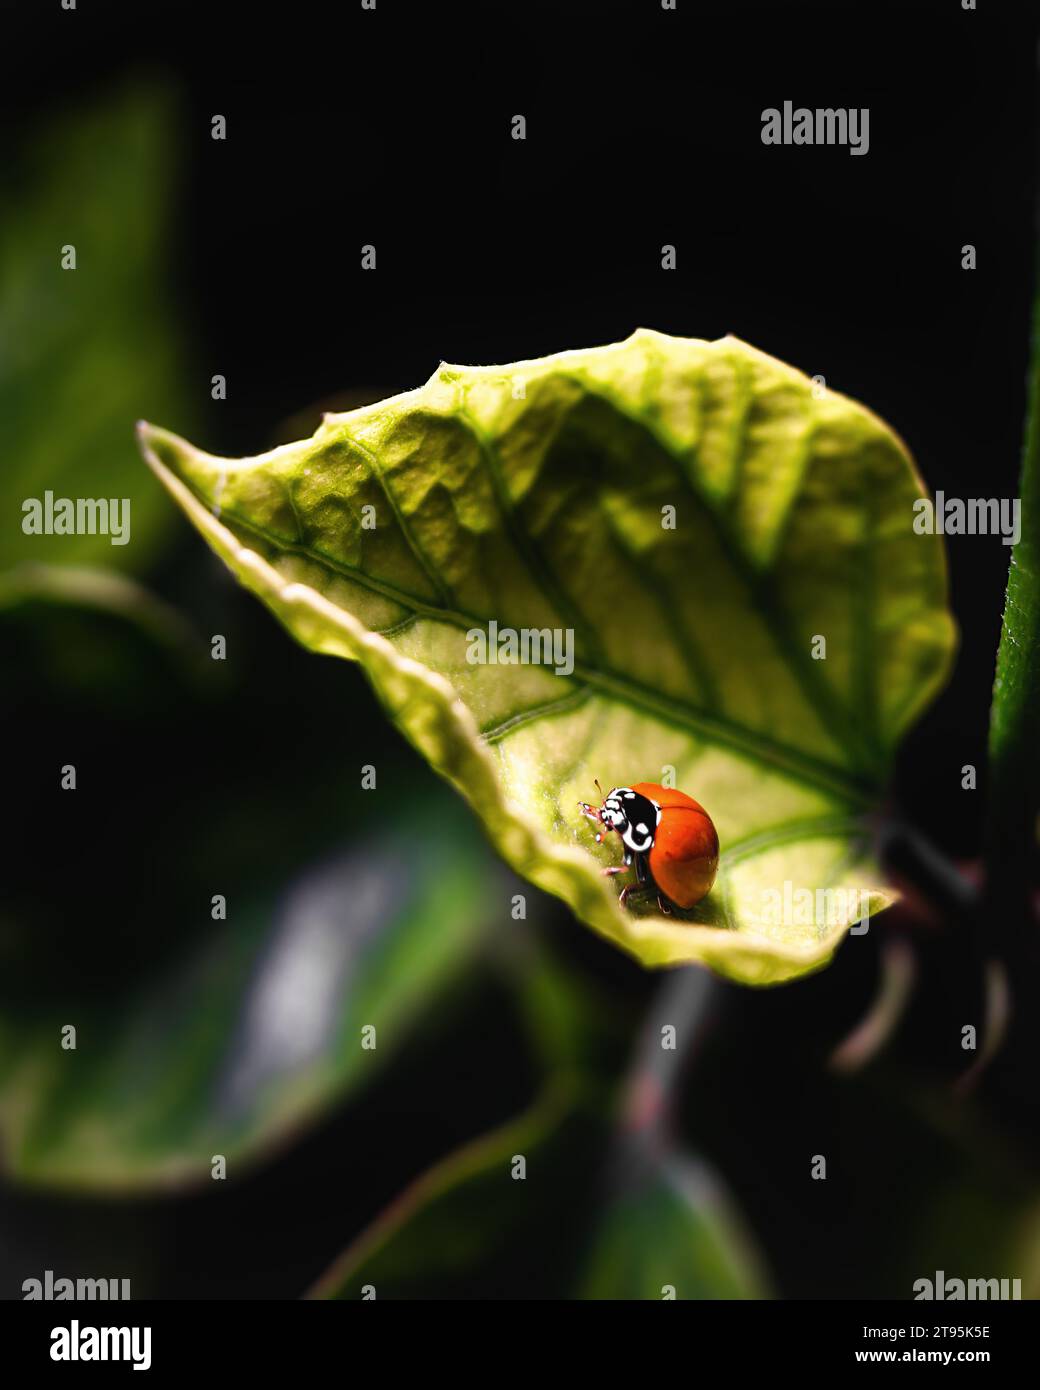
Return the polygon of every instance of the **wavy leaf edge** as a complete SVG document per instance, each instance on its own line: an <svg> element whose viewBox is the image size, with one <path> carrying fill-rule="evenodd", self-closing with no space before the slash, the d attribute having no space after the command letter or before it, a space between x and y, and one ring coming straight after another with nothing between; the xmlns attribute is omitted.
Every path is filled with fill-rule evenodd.
<svg viewBox="0 0 1040 1390"><path fill-rule="evenodd" d="M312 650L357 661L400 729L429 762L474 808L498 852L519 875L564 901L581 920L647 967L701 964L745 985L776 985L827 965L850 926L894 903L899 894L881 883L861 891L862 914L818 929L817 939L802 945L776 940L744 926L739 930L658 916L636 918L622 908L588 852L579 847L554 842L501 787L492 755L472 713L444 676L396 650L390 641L304 583L284 578L269 562L239 539L158 456L161 449L184 450L225 467L230 462L205 453L170 431L138 421L138 442L147 464L211 546L244 585L262 599L296 639ZM604 349L575 349L502 367L463 368L441 363L430 382L457 371L500 372L579 358ZM803 841L841 841L864 835L861 820L841 817L807 830ZM952 640L945 662L937 666L926 688L915 691L915 707L923 707L946 677L952 658ZM803 373L732 336L721 341L738 346L800 378ZM898 436L864 405L853 403L893 435L917 483L921 482L914 461ZM382 409L420 398L430 383L378 402ZM236 461L238 468L300 446L292 444ZM723 848L719 877L734 853L747 853L747 844ZM667 337L648 330L637 330L632 339Z"/></svg>

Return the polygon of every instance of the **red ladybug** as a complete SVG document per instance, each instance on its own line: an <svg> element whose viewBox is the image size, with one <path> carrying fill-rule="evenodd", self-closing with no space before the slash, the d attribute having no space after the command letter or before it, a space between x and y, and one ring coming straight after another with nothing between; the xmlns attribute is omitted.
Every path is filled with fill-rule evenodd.
<svg viewBox="0 0 1040 1390"><path fill-rule="evenodd" d="M625 848L623 864L605 869L604 874L614 875L635 867L636 883L625 886L618 900L623 907L633 888L657 889L660 910L668 914L668 902L684 910L693 906L710 891L716 876L719 853L718 836L710 817L700 804L680 790L649 783L641 783L628 787L614 787L598 809L579 801L583 814L605 828L595 835L598 843L611 831L619 833Z"/></svg>

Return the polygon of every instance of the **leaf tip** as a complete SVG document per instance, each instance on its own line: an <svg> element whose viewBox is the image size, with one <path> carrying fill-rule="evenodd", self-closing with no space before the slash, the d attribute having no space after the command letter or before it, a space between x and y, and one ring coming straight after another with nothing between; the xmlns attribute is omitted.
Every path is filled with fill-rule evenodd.
<svg viewBox="0 0 1040 1390"><path fill-rule="evenodd" d="M146 462L153 466L157 459L158 447L166 434L161 428L153 425L145 419L138 419L135 424L135 435L138 446Z"/></svg>
<svg viewBox="0 0 1040 1390"><path fill-rule="evenodd" d="M188 441L175 433L144 420L138 420L134 429L139 449L145 461L156 475L161 479L170 474L183 480L191 472L202 464L209 462L209 457L193 447Z"/></svg>
<svg viewBox="0 0 1040 1390"><path fill-rule="evenodd" d="M138 448L144 460L155 473L159 462L153 447L154 428L146 419L138 419L135 424L134 431Z"/></svg>

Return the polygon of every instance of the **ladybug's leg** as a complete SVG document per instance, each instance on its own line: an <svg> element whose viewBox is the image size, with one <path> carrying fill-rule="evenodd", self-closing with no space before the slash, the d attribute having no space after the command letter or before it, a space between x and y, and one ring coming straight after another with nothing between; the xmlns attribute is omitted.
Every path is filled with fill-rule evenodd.
<svg viewBox="0 0 1040 1390"><path fill-rule="evenodd" d="M630 895L645 895L653 886L648 884L632 883L626 885L619 897L619 905L624 906L627 900Z"/></svg>
<svg viewBox="0 0 1040 1390"><path fill-rule="evenodd" d="M642 893L655 892L657 896L658 910L665 916L673 915L671 905L657 887L649 868L646 855L637 853L634 857L634 864L636 875L636 882L625 887L619 898L619 904L623 907L631 893ZM626 854L626 860L632 859L631 854Z"/></svg>
<svg viewBox="0 0 1040 1390"><path fill-rule="evenodd" d="M627 872L632 864L632 856L631 852L626 850L622 864L613 866L606 867L602 871L605 876L611 876L622 873Z"/></svg>
<svg viewBox="0 0 1040 1390"><path fill-rule="evenodd" d="M603 814L597 806L590 806L587 801L581 801L577 803L581 808L581 813L586 820L590 820L600 828L596 833L596 844L601 845L604 839L608 837L609 831L603 824Z"/></svg>
<svg viewBox="0 0 1040 1390"><path fill-rule="evenodd" d="M604 875L610 876L627 872L632 866L632 852L626 849L622 865L611 866L603 870ZM619 897L619 905L623 907L629 894L636 885L630 884L624 887Z"/></svg>
<svg viewBox="0 0 1040 1390"><path fill-rule="evenodd" d="M619 906L624 908L627 902L629 896L633 891L638 892L642 890L642 885L639 881L639 866L640 858L638 855L635 862L637 877L637 881L626 885L619 896ZM625 859L627 868L632 866L632 856L631 852L626 852Z"/></svg>
<svg viewBox="0 0 1040 1390"><path fill-rule="evenodd" d="M626 886L619 897L619 905L624 906L630 894L635 893L643 893L653 888L653 884L646 861L645 855L628 851L626 855L626 862L634 866L637 881Z"/></svg>
<svg viewBox="0 0 1040 1390"><path fill-rule="evenodd" d="M578 804L586 818L602 827L603 825L602 815L599 809L591 806L587 803L579 801ZM601 828L595 837L597 843L602 843L607 831Z"/></svg>

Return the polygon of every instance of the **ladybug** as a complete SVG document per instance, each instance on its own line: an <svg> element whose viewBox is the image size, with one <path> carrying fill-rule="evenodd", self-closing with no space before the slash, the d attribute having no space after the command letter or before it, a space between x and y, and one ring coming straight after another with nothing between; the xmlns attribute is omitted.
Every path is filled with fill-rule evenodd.
<svg viewBox="0 0 1040 1390"><path fill-rule="evenodd" d="M623 907L632 889L657 891L660 911L670 915L669 903L683 910L692 907L710 891L716 876L719 853L719 839L710 817L698 802L679 790L650 783L637 783L630 787L614 787L598 808L579 801L583 814L603 827L595 838L601 843L607 833L618 832L624 845L624 864L603 869L606 875L622 874L634 866L637 882L625 886L618 900Z"/></svg>

